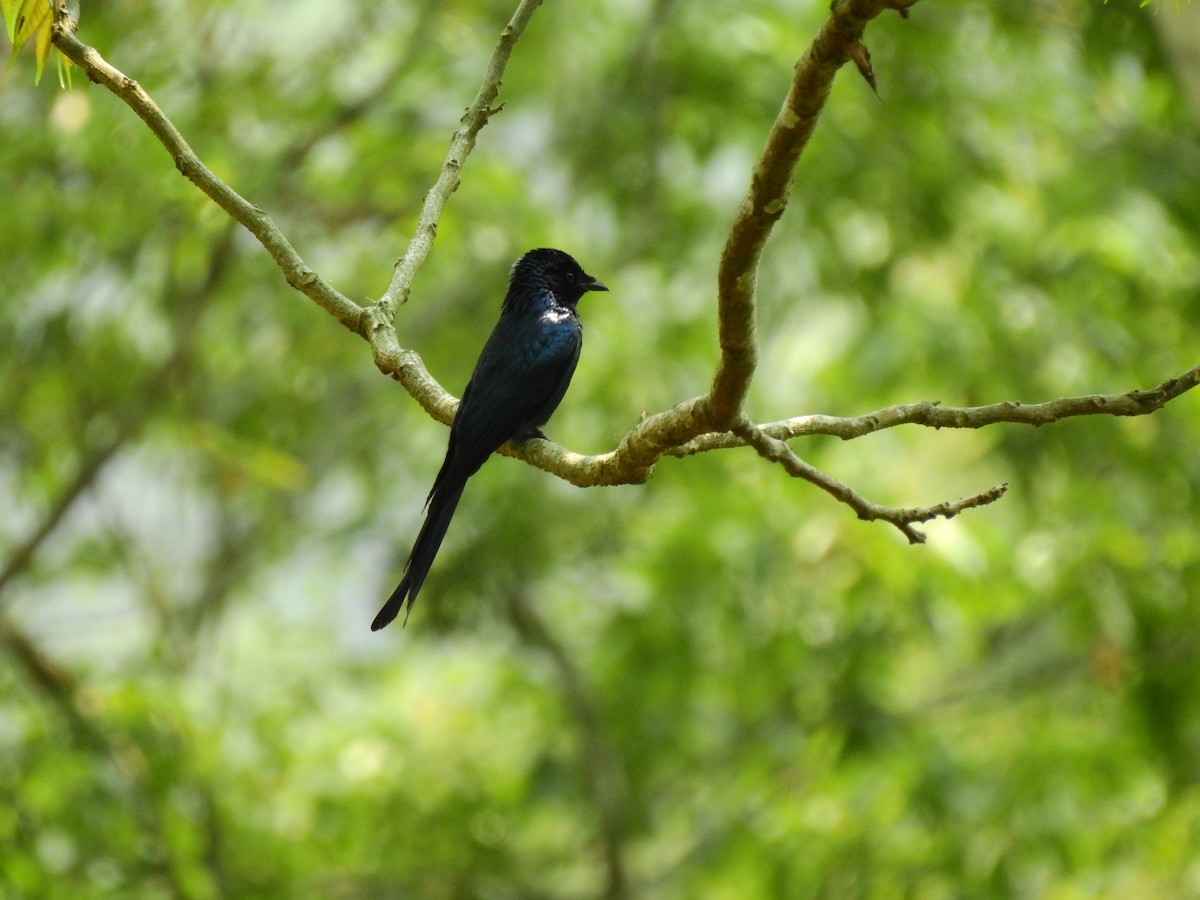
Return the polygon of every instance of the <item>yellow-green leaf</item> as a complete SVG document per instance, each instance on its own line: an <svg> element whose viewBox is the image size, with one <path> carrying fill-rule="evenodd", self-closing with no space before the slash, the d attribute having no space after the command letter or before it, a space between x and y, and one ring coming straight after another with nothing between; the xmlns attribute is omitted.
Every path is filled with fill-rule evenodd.
<svg viewBox="0 0 1200 900"><path fill-rule="evenodd" d="M50 10L49 4L47 3L42 6L44 20L37 32L35 48L36 62L35 84L39 84L45 62L49 55L51 48L53 17L48 14Z"/></svg>
<svg viewBox="0 0 1200 900"><path fill-rule="evenodd" d="M0 0L0 9L2 9L9 38L14 45L14 55L49 16L52 9L50 0Z"/></svg>

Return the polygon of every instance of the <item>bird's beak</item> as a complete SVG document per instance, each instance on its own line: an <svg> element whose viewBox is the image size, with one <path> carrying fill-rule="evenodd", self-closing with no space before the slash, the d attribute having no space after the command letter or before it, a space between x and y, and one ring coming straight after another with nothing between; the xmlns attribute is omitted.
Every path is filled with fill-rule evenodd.
<svg viewBox="0 0 1200 900"><path fill-rule="evenodd" d="M584 283L585 290L590 291L609 291L609 288L605 284L594 278L589 281Z"/></svg>

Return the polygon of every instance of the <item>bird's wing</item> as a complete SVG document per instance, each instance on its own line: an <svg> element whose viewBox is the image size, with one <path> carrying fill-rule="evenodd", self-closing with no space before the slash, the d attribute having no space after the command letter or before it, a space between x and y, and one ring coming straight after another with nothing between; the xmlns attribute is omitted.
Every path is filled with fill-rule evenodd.
<svg viewBox="0 0 1200 900"><path fill-rule="evenodd" d="M453 425L446 464L463 477L474 473L498 447L524 430L544 423L564 395L578 360L582 341L578 332L566 331L513 346L504 339L513 336L497 331L489 341L465 391Z"/></svg>
<svg viewBox="0 0 1200 900"><path fill-rule="evenodd" d="M473 378L463 399L462 419L457 430L459 440L478 448L483 455L478 461L479 465L504 442L516 436L523 430L543 424L564 395L578 360L580 342L576 340L559 353L536 356L506 371L502 379Z"/></svg>

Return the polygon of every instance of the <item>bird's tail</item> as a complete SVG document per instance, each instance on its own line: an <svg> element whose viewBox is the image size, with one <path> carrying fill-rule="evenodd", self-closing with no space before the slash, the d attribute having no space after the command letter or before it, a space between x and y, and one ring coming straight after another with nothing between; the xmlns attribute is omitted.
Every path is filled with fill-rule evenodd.
<svg viewBox="0 0 1200 900"><path fill-rule="evenodd" d="M460 484L450 487L440 487L431 497L428 514L411 552L402 580L372 622L371 631L378 631L393 621L407 600L407 609L409 613L438 552L465 486L465 480Z"/></svg>

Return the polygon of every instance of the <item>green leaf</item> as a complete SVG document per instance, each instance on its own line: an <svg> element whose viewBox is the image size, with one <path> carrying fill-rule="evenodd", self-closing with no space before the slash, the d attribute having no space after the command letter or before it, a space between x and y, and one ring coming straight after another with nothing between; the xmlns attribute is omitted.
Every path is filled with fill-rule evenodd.
<svg viewBox="0 0 1200 900"><path fill-rule="evenodd" d="M72 77L71 73L72 67L71 61L66 57L60 53L57 58L57 67L59 84L62 89L66 90L72 88Z"/></svg>
<svg viewBox="0 0 1200 900"><path fill-rule="evenodd" d="M16 29L16 24L24 0L0 0L0 14L4 19L7 35L10 41L13 42Z"/></svg>

